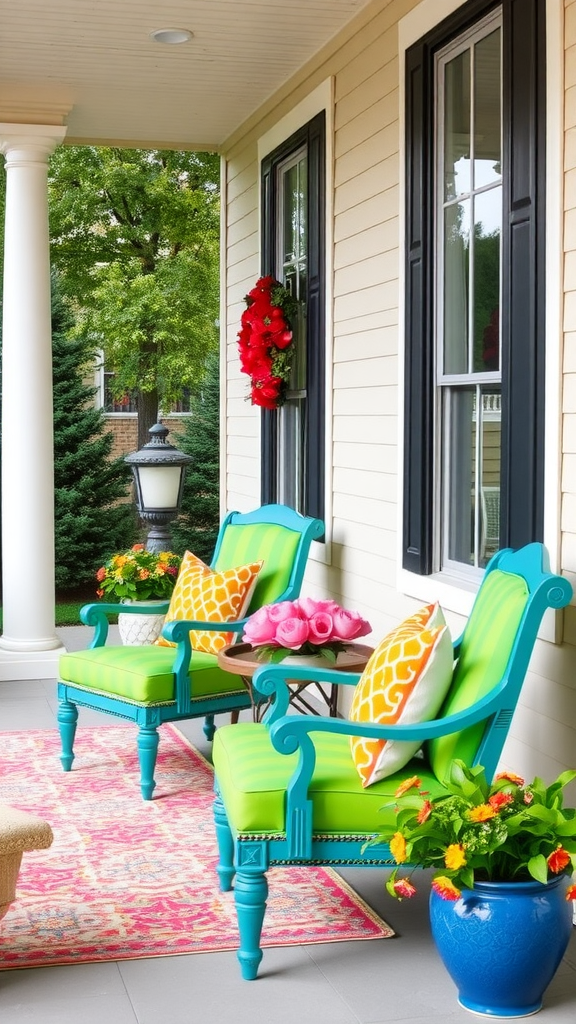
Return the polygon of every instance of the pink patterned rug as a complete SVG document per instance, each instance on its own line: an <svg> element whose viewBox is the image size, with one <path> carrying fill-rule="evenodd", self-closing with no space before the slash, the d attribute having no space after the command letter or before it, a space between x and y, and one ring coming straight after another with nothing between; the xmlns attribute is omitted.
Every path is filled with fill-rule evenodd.
<svg viewBox="0 0 576 1024"><path fill-rule="evenodd" d="M134 727L79 728L75 745L76 757L72 773L60 770L58 730L0 733L0 801L44 816L51 824L56 838L51 849L24 853L15 902L0 925L0 969L139 958L236 949L237 932L233 893L220 893L215 874L216 848L212 818L212 768L175 727L164 725L161 734L154 801L144 802L140 796ZM269 873L270 891L262 945L271 946L389 937L395 933L329 868L273 868Z"/></svg>

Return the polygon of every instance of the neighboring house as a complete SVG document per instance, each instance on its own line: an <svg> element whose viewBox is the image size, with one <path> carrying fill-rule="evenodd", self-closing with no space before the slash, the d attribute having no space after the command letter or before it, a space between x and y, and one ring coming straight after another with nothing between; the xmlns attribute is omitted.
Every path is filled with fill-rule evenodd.
<svg viewBox="0 0 576 1024"><path fill-rule="evenodd" d="M94 387L96 387L95 400L96 407L104 410L106 426L115 439L111 453L112 457L124 456L137 450L137 411L134 399L128 394L121 400L114 399L110 389L110 380L113 376L112 372L106 370L102 353L97 358ZM170 431L168 442L178 447L178 436L184 432L186 419L189 415L189 399L187 395L167 414L160 412L159 419Z"/></svg>
<svg viewBox="0 0 576 1024"><path fill-rule="evenodd" d="M375 640L421 603L440 599L455 635L460 630L487 560L495 547L545 540L553 566L576 583L576 2L572 0L323 0L298 7L264 2L256 8L237 0L224 27L221 4L190 5L191 24L197 18L200 61L177 58L155 78L158 51L150 52L127 25L102 28L98 39L131 39L120 63L82 42L83 68L91 61L96 87L83 92L70 47L65 88L51 98L69 124L68 140L215 149L222 154L222 509L249 509L264 501L286 501L326 521L325 538L314 546L303 589L313 595L330 595L362 612L373 624ZM552 778L560 768L573 765L576 746L576 602L563 613L547 616L505 750L505 761L518 772ZM299 359L288 403L278 414L261 411L247 403L248 379L240 372L236 340L245 296L261 273L274 273L304 302L298 333ZM5 628L25 650L26 637L45 637L46 596L28 594L20 614L15 581L22 577L23 544L15 537L13 563L4 564ZM44 93L25 117L25 95L15 83L12 120L29 121L56 146L67 132L54 117L50 129ZM14 492L27 494L30 466L47 462L39 428L26 453L3 451L4 470L19 480ZM24 175L6 238L9 273L27 278L30 259L19 261L17 225L28 224ZM31 372L11 370L9 421L21 424ZM40 53L47 62L49 13L41 15L30 78L34 82ZM26 81L26 50L18 48L13 80ZM4 330L3 344L20 353L18 332ZM125 5L111 5L105 17L121 20ZM41 305L26 292L27 307L40 317ZM38 225L46 221L37 189ZM60 11L70 0L54 0Z"/></svg>

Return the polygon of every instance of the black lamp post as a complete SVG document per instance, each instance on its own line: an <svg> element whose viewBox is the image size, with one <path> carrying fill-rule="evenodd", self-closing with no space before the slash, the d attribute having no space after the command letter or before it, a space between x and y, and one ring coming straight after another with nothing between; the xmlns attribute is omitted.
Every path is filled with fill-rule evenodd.
<svg viewBox="0 0 576 1024"><path fill-rule="evenodd" d="M150 551L169 551L171 543L169 525L172 519L177 515L181 502L186 466L193 461L191 456L177 449L165 439L170 430L158 422L149 431L151 440L140 449L126 456L124 461L131 466L136 489L136 507L142 519L152 525L147 538L146 548Z"/></svg>

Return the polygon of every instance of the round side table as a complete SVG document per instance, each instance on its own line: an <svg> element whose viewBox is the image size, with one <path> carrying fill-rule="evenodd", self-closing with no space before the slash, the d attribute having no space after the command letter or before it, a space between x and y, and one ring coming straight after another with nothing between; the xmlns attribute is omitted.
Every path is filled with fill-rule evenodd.
<svg viewBox="0 0 576 1024"><path fill-rule="evenodd" d="M254 721L259 720L260 704L254 700L251 682L254 672L266 662L257 658L255 649L245 642L226 646L218 654L218 661L221 668L228 672L241 676L251 696ZM337 704L338 688L336 684L326 686L315 680L293 683L291 689L290 703L305 713L318 715L322 714L303 696L308 686L314 686L321 699L327 706L330 717L337 717ZM347 672L362 672L374 649L367 645L356 643L349 643L345 650L339 653L335 665L326 667L335 670ZM237 721L238 712L232 712L232 721Z"/></svg>

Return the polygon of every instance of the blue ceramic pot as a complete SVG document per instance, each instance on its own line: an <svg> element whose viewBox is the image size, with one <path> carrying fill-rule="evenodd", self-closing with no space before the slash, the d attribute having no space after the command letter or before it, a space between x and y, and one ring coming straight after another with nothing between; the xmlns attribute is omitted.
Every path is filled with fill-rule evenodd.
<svg viewBox="0 0 576 1024"><path fill-rule="evenodd" d="M554 975L568 944L572 926L572 903L565 899L570 879L563 874L544 885L537 882L506 882L476 883L473 890L464 890L459 901L444 900L432 890L430 900L430 914L432 935L445 966L457 987L460 1005L474 1013L502 1018L527 1016L541 1009L543 995Z"/></svg>

